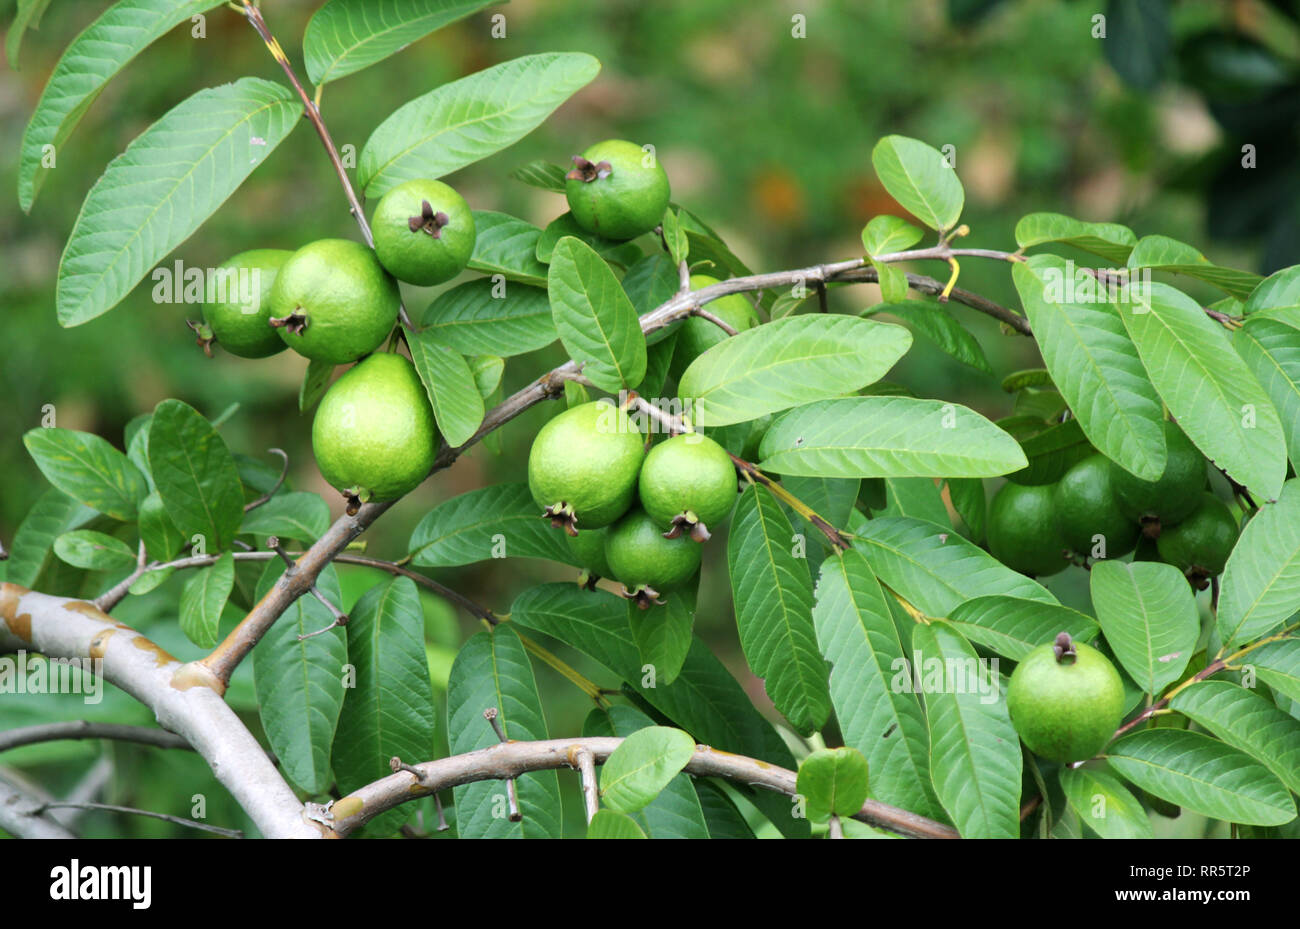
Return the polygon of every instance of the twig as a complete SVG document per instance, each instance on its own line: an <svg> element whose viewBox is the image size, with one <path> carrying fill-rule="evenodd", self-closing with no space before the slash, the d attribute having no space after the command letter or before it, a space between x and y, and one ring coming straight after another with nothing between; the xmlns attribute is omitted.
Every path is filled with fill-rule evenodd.
<svg viewBox="0 0 1300 929"><path fill-rule="evenodd" d="M313 584L308 591L332 614L334 621L328 625L315 631L298 635L296 640L301 641L324 634L336 627L345 626L348 621L348 616L327 598L317 585ZM267 547L283 560L286 566L285 574L296 571L295 562L288 552L282 547L278 536L270 536L267 540Z"/></svg>
<svg viewBox="0 0 1300 929"><path fill-rule="evenodd" d="M712 323L723 330L729 336L734 336L738 334L738 330L714 314L702 308L696 308L690 311L690 315L704 319Z"/></svg>
<svg viewBox="0 0 1300 929"><path fill-rule="evenodd" d="M26 745L57 740L107 739L132 742L167 749L193 749L188 741L175 733L155 727L126 725L77 720L32 725L0 732L0 752Z"/></svg>
<svg viewBox="0 0 1300 929"><path fill-rule="evenodd" d="M599 808L599 791L597 778L595 770L595 757L589 749L580 747L572 753L571 766L579 771L587 821L589 825Z"/></svg>
<svg viewBox="0 0 1300 929"><path fill-rule="evenodd" d="M282 470L277 480L268 492L244 506L244 513L249 512L267 503L282 486L286 478L289 467L289 459L286 453L280 448L269 448L268 452L278 455L282 460Z"/></svg>
<svg viewBox="0 0 1300 929"><path fill-rule="evenodd" d="M243 838L243 831L219 827L168 814L123 806L93 802L50 801L41 805L38 812L54 809L69 808L87 810L96 810L136 815L157 819L199 830L222 835L231 838Z"/></svg>
<svg viewBox="0 0 1300 929"><path fill-rule="evenodd" d="M127 596L131 587L148 569L146 562L147 554L143 538L138 545L136 568L130 574L116 585L103 593L93 601L96 607L104 611L108 612Z"/></svg>
<svg viewBox="0 0 1300 929"><path fill-rule="evenodd" d="M522 821L522 815L519 806L516 782L514 776L507 776L505 780L507 791L509 810L508 818L512 822ZM493 706L484 711L483 715L493 729L501 744L508 744L509 742L498 719L498 710Z"/></svg>
<svg viewBox="0 0 1300 929"><path fill-rule="evenodd" d="M838 815L832 814L829 819L828 824L828 838L833 839L844 839L843 827L840 819Z"/></svg>
<svg viewBox="0 0 1300 929"><path fill-rule="evenodd" d="M42 801L33 795L29 789L0 777L0 828L11 835L22 838L43 838L66 839L76 838L75 834L51 816L43 815Z"/></svg>

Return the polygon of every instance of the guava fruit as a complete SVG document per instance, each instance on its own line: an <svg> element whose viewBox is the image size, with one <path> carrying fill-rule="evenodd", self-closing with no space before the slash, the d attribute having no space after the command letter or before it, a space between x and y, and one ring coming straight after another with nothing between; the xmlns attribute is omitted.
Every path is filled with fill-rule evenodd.
<svg viewBox="0 0 1300 929"><path fill-rule="evenodd" d="M608 402L596 401L572 407L553 418L540 429L529 452L528 479L533 498L555 526L563 528L571 535L585 529L598 529L608 525L623 515L633 503L638 475L644 456L644 438L624 411Z"/></svg>
<svg viewBox="0 0 1300 929"><path fill-rule="evenodd" d="M433 413L424 387L412 363L406 357L393 353L378 353L355 365L331 385L321 400L313 422L312 443L318 466L326 480L345 495L351 512L362 503L394 499L410 492L425 479L432 467L438 438Z"/></svg>
<svg viewBox="0 0 1300 929"><path fill-rule="evenodd" d="M654 154L631 142L620 140L607 140L596 144L572 159L575 166L566 176L565 192L572 216L581 228L612 241L631 239L650 231L660 224L670 199L670 185L665 171Z"/></svg>
<svg viewBox="0 0 1300 929"><path fill-rule="evenodd" d="M279 270L294 252L281 249L255 249L236 254L218 266L216 276L209 285L202 311L203 317L217 344L232 354L246 358L268 357L284 350L286 345L275 328L268 324L272 314L270 295ZM201 336L200 343L208 350Z"/></svg>
<svg viewBox="0 0 1300 929"><path fill-rule="evenodd" d="M1139 524L1120 510L1110 487L1110 463L1103 455L1094 454L1074 464L1058 481L1053 492L1053 505L1058 529L1067 544L1077 555L1089 556L1103 545L1101 557L1116 558L1132 551L1140 534Z"/></svg>
<svg viewBox="0 0 1300 929"><path fill-rule="evenodd" d="M566 534L565 538L576 560L584 571L578 582L592 590L595 586L595 581L599 578L613 576L605 556L604 547L608 531L607 527L599 529L586 529L572 536Z"/></svg>
<svg viewBox="0 0 1300 929"><path fill-rule="evenodd" d="M668 539L685 533L699 543L710 537L709 526L716 527L729 515L737 494L737 478L734 464L724 448L701 434L689 433L672 437L654 446L646 456L639 475L638 494L643 509L666 533Z"/></svg>
<svg viewBox="0 0 1300 929"><path fill-rule="evenodd" d="M1141 480L1112 461L1110 465L1111 488L1121 512L1142 524L1144 532L1154 538L1165 528L1175 525L1199 506L1206 479L1205 459L1176 424L1165 420L1164 426L1167 454L1166 467L1160 478L1154 481Z"/></svg>
<svg viewBox="0 0 1300 929"><path fill-rule="evenodd" d="M1033 576L1047 576L1063 570L1070 562L1067 552L1070 547L1057 526L1053 502L1054 485L1024 485L1008 482L997 492L991 503L987 521L987 538L990 551L999 561L1017 571Z"/></svg>
<svg viewBox="0 0 1300 929"><path fill-rule="evenodd" d="M271 292L271 324L279 329L281 339L296 352L311 359L338 364L353 361L378 348L396 324L400 299L397 283L385 270L371 249L353 240L321 239L300 248L281 267Z"/></svg>
<svg viewBox="0 0 1300 929"><path fill-rule="evenodd" d="M705 351L729 337L725 331L710 320L694 316L685 319L680 328L674 352L670 373L674 378L679 378L692 361ZM760 320L752 303L743 294L731 294L710 302L704 306L705 310L725 322L738 332L742 332L759 324ZM691 290L698 290L721 282L717 278L703 274L693 274L690 278Z"/></svg>
<svg viewBox="0 0 1300 929"><path fill-rule="evenodd" d="M653 519L640 508L633 508L608 530L605 545L605 556L613 577L624 585L625 593L643 609L660 602L661 595L683 585L695 575L701 564L701 547L684 535L667 539Z"/></svg>
<svg viewBox="0 0 1300 929"><path fill-rule="evenodd" d="M1176 525L1163 530L1157 540L1157 547L1162 560L1177 567L1196 581L1221 574L1238 536L1237 522L1228 506L1211 493L1202 493L1202 504L1190 515Z"/></svg>
<svg viewBox="0 0 1300 929"><path fill-rule="evenodd" d="M475 220L471 209L462 196L447 184L431 179L416 179L401 184L384 195L373 214L372 227L376 253L381 264L397 279L420 286L430 286L450 280L464 270L473 252L476 239Z"/></svg>
<svg viewBox="0 0 1300 929"><path fill-rule="evenodd" d="M1064 763L1092 758L1106 746L1122 720L1124 691L1120 676L1106 657L1086 644L1071 641L1068 633L1061 632L1054 643L1037 646L1017 666L1011 677L1007 692L1007 705L1012 723L1024 744L1034 753L1047 760Z"/></svg>

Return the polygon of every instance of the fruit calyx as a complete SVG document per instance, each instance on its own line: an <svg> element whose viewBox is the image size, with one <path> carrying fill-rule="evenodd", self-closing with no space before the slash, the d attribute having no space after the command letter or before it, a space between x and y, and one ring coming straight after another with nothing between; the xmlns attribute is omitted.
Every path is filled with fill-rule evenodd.
<svg viewBox="0 0 1300 929"><path fill-rule="evenodd" d="M365 489L353 486L342 490L341 493L346 502L345 512L349 516L355 516L359 510L363 503L367 502L370 497L370 491Z"/></svg>
<svg viewBox="0 0 1300 929"><path fill-rule="evenodd" d="M1056 638L1053 644L1053 652L1058 664L1073 664L1077 658L1077 652L1068 632L1062 631Z"/></svg>
<svg viewBox="0 0 1300 929"><path fill-rule="evenodd" d="M664 605L665 602L658 591L648 585L640 584L633 590L629 590L626 585L623 585L621 593L623 597L634 601L640 610L646 610L655 605Z"/></svg>
<svg viewBox="0 0 1300 929"><path fill-rule="evenodd" d="M552 528L562 528L570 537L577 537L579 532L577 525L577 518L572 504L565 501L559 501L544 507L542 518L550 519Z"/></svg>
<svg viewBox="0 0 1300 929"><path fill-rule="evenodd" d="M299 307L292 313L283 317L273 317L268 320L269 325L275 328L285 328L290 334L301 335L309 324L309 318Z"/></svg>
<svg viewBox="0 0 1300 929"><path fill-rule="evenodd" d="M589 591L595 591L598 589L597 584L600 579L600 575L584 569L577 579L577 583L580 588Z"/></svg>
<svg viewBox="0 0 1300 929"><path fill-rule="evenodd" d="M686 531L695 542L702 543L710 539L711 535L706 526L696 515L693 511L688 510L672 518L669 530L662 535L668 539L676 539Z"/></svg>
<svg viewBox="0 0 1300 929"><path fill-rule="evenodd" d="M1161 532L1161 522L1158 516L1150 515L1143 515L1140 521L1142 534L1147 538L1154 540L1159 539Z"/></svg>
<svg viewBox="0 0 1300 929"><path fill-rule="evenodd" d="M208 324L200 321L187 319L185 324L196 333L196 344L200 346L208 358L213 358L213 353L211 347L213 343L217 341L214 332Z"/></svg>
<svg viewBox="0 0 1300 929"><path fill-rule="evenodd" d="M576 167L566 174L566 179L577 180L587 184L596 180L609 177L612 173L612 165L607 161L602 161L598 163L593 163L581 155L575 155L571 158Z"/></svg>
<svg viewBox="0 0 1300 929"><path fill-rule="evenodd" d="M421 214L408 218L408 224L411 232L423 231L435 239L441 238L441 229L449 224L450 220L447 214L441 211L434 211L429 201L426 199L422 201Z"/></svg>

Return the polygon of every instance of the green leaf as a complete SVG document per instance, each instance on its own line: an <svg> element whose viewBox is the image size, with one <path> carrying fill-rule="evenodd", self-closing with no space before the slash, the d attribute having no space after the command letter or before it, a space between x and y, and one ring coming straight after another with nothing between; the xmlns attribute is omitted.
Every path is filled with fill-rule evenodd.
<svg viewBox="0 0 1300 929"><path fill-rule="evenodd" d="M697 636L677 677L670 685L642 672L640 657L629 627L626 600L604 591L586 592L570 582L546 584L523 591L510 608L511 623L557 638L598 662L623 681L639 696L671 721L692 734L698 743L794 769L794 757L771 723L754 708L745 690ZM807 821L794 818L788 798L759 790L743 793L766 814L785 836L806 837L809 833Z"/></svg>
<svg viewBox="0 0 1300 929"><path fill-rule="evenodd" d="M804 403L851 392L880 379L904 355L911 344L910 332L901 327L848 316L818 314L789 317L751 328L708 349L691 363L680 379L679 396L695 401L693 421L699 426L718 426L742 422Z"/></svg>
<svg viewBox="0 0 1300 929"><path fill-rule="evenodd" d="M363 69L400 51L410 44L449 24L491 4L495 0L329 0L308 21L303 40L303 55L309 79L315 84L322 85Z"/></svg>
<svg viewBox="0 0 1300 929"><path fill-rule="evenodd" d="M929 521L943 528L953 528L940 489L933 479L924 477L906 477L902 478L883 478L886 494L886 505L875 513L879 515L906 516Z"/></svg>
<svg viewBox="0 0 1300 929"><path fill-rule="evenodd" d="M1161 81L1166 70L1172 44L1170 22L1170 3L1166 0L1107 0L1104 15L1111 34L1101 43L1104 56L1111 66L1126 83L1141 91L1154 91Z"/></svg>
<svg viewBox="0 0 1300 929"><path fill-rule="evenodd" d="M500 385L504 370L504 359L498 356L485 354L470 357L466 359L475 381L476 386L485 403L497 390Z"/></svg>
<svg viewBox="0 0 1300 929"><path fill-rule="evenodd" d="M314 359L309 362L299 389L298 404L299 411L304 413L312 408L323 396L330 385L335 366L332 362Z"/></svg>
<svg viewBox="0 0 1300 929"><path fill-rule="evenodd" d="M179 625L189 640L201 648L210 649L217 644L221 615L234 585L234 558L229 551L220 556L212 566L199 569L186 583L181 592L179 606Z"/></svg>
<svg viewBox="0 0 1300 929"><path fill-rule="evenodd" d="M1243 753L1201 733L1161 727L1131 733L1112 745L1108 752L1109 763L1115 771L1148 793L1208 817L1235 823L1258 825L1278 825L1288 822L1296 816L1296 806L1285 786L1264 766Z"/></svg>
<svg viewBox="0 0 1300 929"><path fill-rule="evenodd" d="M1050 425L1037 416L1018 415L997 421L996 425L1015 436L1029 462L1025 469L1006 475L1010 481L1028 485L1054 483L1075 463L1095 452L1084 434L1077 418L1068 419L1064 422Z"/></svg>
<svg viewBox="0 0 1300 929"><path fill-rule="evenodd" d="M877 272L877 281L880 288L883 300L889 303L900 303L906 301L909 288L909 283L905 272L897 266L872 259L870 263Z"/></svg>
<svg viewBox="0 0 1300 929"><path fill-rule="evenodd" d="M543 740L549 737L529 658L511 623L475 634L460 650L452 666L447 695L448 738L451 755L483 749L499 742L483 711L497 709L497 721L509 740ZM555 771L539 771L521 775L516 781L522 821L513 823L507 818L506 787L502 781L481 781L456 787L454 793L459 838L561 837L562 813L558 779Z"/></svg>
<svg viewBox="0 0 1300 929"><path fill-rule="evenodd" d="M565 236L556 246L549 270L548 291L554 322L561 341L572 359L583 366L583 374L599 388L613 393L639 384L644 377L646 364L646 347L635 310L612 271L596 252L578 239Z"/></svg>
<svg viewBox="0 0 1300 929"><path fill-rule="evenodd" d="M1247 316L1278 308L1293 308L1300 304L1300 265L1294 265L1275 272L1258 284L1245 301L1241 309L1242 313Z"/></svg>
<svg viewBox="0 0 1300 929"><path fill-rule="evenodd" d="M363 148L357 168L358 181L367 198L377 198L405 181L420 178L439 178L509 146L533 130L576 91L593 80L600 69L599 61L584 53L548 53L517 58L441 86L401 106L373 132Z"/></svg>
<svg viewBox="0 0 1300 929"><path fill-rule="evenodd" d="M1090 573L1090 585L1093 604L1104 635L1124 669L1145 693L1158 694L1169 684L1180 679L1196 647L1200 632L1199 614L1191 588L1178 567L1157 562L1125 563L1107 560L1094 563Z"/></svg>
<svg viewBox="0 0 1300 929"><path fill-rule="evenodd" d="M962 603L949 612L948 617L952 625L967 639L1013 661L1021 662L1035 647L1052 642L1060 631L1067 631L1073 640L1089 642L1097 635L1097 623L1083 613L1060 605L1008 596L993 595L973 598Z"/></svg>
<svg viewBox="0 0 1300 929"><path fill-rule="evenodd" d="M214 212L297 125L303 106L283 85L247 76L235 82L199 91L177 105L140 135L108 167L88 193L60 260L56 300L59 324L66 327L82 324L112 309L148 274L151 267L185 240Z"/></svg>
<svg viewBox="0 0 1300 929"><path fill-rule="evenodd" d="M1014 266L1013 277L1044 360L1054 382L1076 416L1084 433L1098 450L1140 478L1153 481L1163 473L1166 460L1161 401L1116 310L1107 303L1068 298L1074 282L1068 277L1071 269L1056 255L1040 255Z"/></svg>
<svg viewBox="0 0 1300 929"><path fill-rule="evenodd" d="M28 29L38 29L40 20L52 0L18 0L15 16L5 36L5 55L10 68L15 71L19 70L19 56L23 37Z"/></svg>
<svg viewBox="0 0 1300 929"><path fill-rule="evenodd" d="M1140 238L1127 259L1127 268L1132 269L1148 268L1187 275L1210 284L1238 299L1245 300L1263 279L1260 275L1214 265L1192 246L1162 235L1151 235Z"/></svg>
<svg viewBox="0 0 1300 929"><path fill-rule="evenodd" d="M1280 321L1262 316L1247 318L1243 327L1232 335L1233 345L1259 381L1279 414L1286 439L1289 457L1293 463L1300 462L1300 329Z"/></svg>
<svg viewBox="0 0 1300 929"><path fill-rule="evenodd" d="M1276 499L1286 473L1286 450L1280 420L1270 400L1245 363L1234 351L1224 329L1205 315L1199 304L1170 286L1156 283L1129 291L1130 299L1116 306L1156 390L1193 443L1229 475L1265 499Z"/></svg>
<svg viewBox="0 0 1300 929"><path fill-rule="evenodd" d="M48 562L55 539L64 533L83 525L95 516L95 512L57 488L49 488L39 497L22 521L13 537L8 559L5 564L7 570L5 578L8 582L33 589Z"/></svg>
<svg viewBox="0 0 1300 929"><path fill-rule="evenodd" d="M791 410L775 418L759 445L760 468L777 473L846 478L893 477L980 477L1000 475L1024 467L1027 461L1015 439L964 405L903 397L853 397L817 401Z"/></svg>
<svg viewBox="0 0 1300 929"><path fill-rule="evenodd" d="M867 311L871 315L887 313L906 323L953 358L977 370L992 376L993 371L977 339L949 312L936 302L919 300L902 300L897 302L886 302L874 305Z"/></svg>
<svg viewBox="0 0 1300 929"><path fill-rule="evenodd" d="M709 837L715 839L754 839L755 835L745 818L724 788L712 780L699 780L694 784L706 822Z"/></svg>
<svg viewBox="0 0 1300 929"><path fill-rule="evenodd" d="M542 160L535 160L512 171L509 176L514 179L533 187L555 193L565 194L566 187L565 178L566 170L561 166Z"/></svg>
<svg viewBox="0 0 1300 929"><path fill-rule="evenodd" d="M467 266L471 269L494 275L499 273L508 280L540 287L545 287L548 268L537 259L536 250L542 230L531 224L504 213L488 211L474 211L476 234L474 249Z"/></svg>
<svg viewBox="0 0 1300 929"><path fill-rule="evenodd" d="M831 665L829 683L830 695L845 744L861 751L870 765L873 792L877 799L923 815L945 817L932 788L929 771L929 737L920 703L912 691L894 686L905 653L884 594L863 553L853 549L828 557L822 564L813 615L820 652Z"/></svg>
<svg viewBox="0 0 1300 929"><path fill-rule="evenodd" d="M1049 372L1044 367L1013 372L1002 379L1001 386L1005 392L1014 393L1030 387L1043 387L1056 388Z"/></svg>
<svg viewBox="0 0 1300 929"><path fill-rule="evenodd" d="M327 532L330 522L329 506L319 494L307 492L280 492L266 502L244 514L239 532L278 537L308 543L315 541Z"/></svg>
<svg viewBox="0 0 1300 929"><path fill-rule="evenodd" d="M140 501L150 492L145 478L123 453L97 435L52 427L38 427L27 432L23 438L24 444L42 474L57 488L72 498L106 515L125 521L134 521Z"/></svg>
<svg viewBox="0 0 1300 929"><path fill-rule="evenodd" d="M1294 701L1300 701L1300 639L1286 638L1257 647L1243 660L1265 684Z"/></svg>
<svg viewBox="0 0 1300 929"><path fill-rule="evenodd" d="M1293 792L1300 792L1300 721L1277 708L1272 702L1234 683L1207 680L1193 684L1176 694L1169 704L1172 709L1186 716L1230 745L1245 752L1264 764Z"/></svg>
<svg viewBox="0 0 1300 929"><path fill-rule="evenodd" d="M792 552L794 530L770 491L754 483L745 490L736 506L727 543L728 567L741 646L753 672L764 680L765 690L796 731L806 735L826 723L831 707L826 666L819 653L812 617L813 587L807 563Z"/></svg>
<svg viewBox="0 0 1300 929"><path fill-rule="evenodd" d="M647 339L647 355L646 372L640 384L635 387L642 396L651 397L661 396L668 377L676 346L677 335L674 331L666 338L658 340ZM566 387L575 382L566 380Z"/></svg>
<svg viewBox="0 0 1300 929"><path fill-rule="evenodd" d="M333 746L333 769L343 795L391 773L389 759L396 757L411 765L435 756L435 706L425 650L424 613L416 584L409 578L397 577L366 590L350 612L347 633L349 662L356 667L355 686L346 691ZM391 815L375 832L393 832L409 814Z"/></svg>
<svg viewBox="0 0 1300 929"><path fill-rule="evenodd" d="M648 805L686 765L694 754L696 746L690 735L679 729L660 726L652 726L640 730L627 737L604 763L600 775L600 794L605 805L617 812L634 813Z"/></svg>
<svg viewBox="0 0 1300 929"><path fill-rule="evenodd" d="M1153 838L1153 832L1149 817L1142 805L1122 783L1105 769L1098 767L1077 767L1064 766L1058 769L1059 780L1070 806L1085 824L1103 838Z"/></svg>
<svg viewBox="0 0 1300 929"><path fill-rule="evenodd" d="M1285 484L1276 503L1262 505L1259 511L1245 526L1227 562L1223 576L1217 616L1218 631L1225 645L1248 641L1270 630L1300 609L1300 480L1292 479Z"/></svg>
<svg viewBox="0 0 1300 929"><path fill-rule="evenodd" d="M946 232L957 224L964 202L964 193L955 171L945 157L937 150L922 141L891 134L881 139L872 150L872 163L881 182L889 194L902 206L932 229Z"/></svg>
<svg viewBox="0 0 1300 929"><path fill-rule="evenodd" d="M662 232L664 241L668 248L670 258L675 265L679 265L689 258L689 239L686 232L679 223L677 214L671 207L665 211L662 223Z"/></svg>
<svg viewBox="0 0 1300 929"><path fill-rule="evenodd" d="M159 493L155 490L142 501L139 508L138 527L141 540L145 543L147 555L154 560L170 560L183 550L188 541L173 524Z"/></svg>
<svg viewBox="0 0 1300 929"><path fill-rule="evenodd" d="M1125 262L1138 240L1130 228L1118 224L1085 222L1058 213L1040 212L1025 215L1017 223L1014 236L1018 246L1023 250L1040 244L1057 243L1069 245L1121 264Z"/></svg>
<svg viewBox="0 0 1300 929"><path fill-rule="evenodd" d="M587 839L643 839L647 837L635 820L625 814L605 809L597 811L588 825Z"/></svg>
<svg viewBox="0 0 1300 929"><path fill-rule="evenodd" d="M861 237L865 251L869 256L876 257L890 253L909 249L920 241L924 234L922 230L899 217L886 214L872 218L863 229Z"/></svg>
<svg viewBox="0 0 1300 929"><path fill-rule="evenodd" d="M489 354L511 356L534 351L555 341L558 337L547 293L544 289L523 284L494 284L487 278L464 283L440 294L428 307L422 321L426 333L452 349L465 354Z"/></svg>
<svg viewBox="0 0 1300 929"><path fill-rule="evenodd" d="M678 271L667 254L661 251L643 256L632 265L622 279L621 283L626 294L633 304L639 317L653 310L677 295L680 284ZM675 331L675 326L667 326L647 336L648 343L654 343Z"/></svg>
<svg viewBox="0 0 1300 929"><path fill-rule="evenodd" d="M831 816L851 817L861 809L868 796L869 764L863 754L855 748L841 747L832 749L820 749L813 752L801 763L797 778L797 792L805 799L808 818L815 822L824 822Z"/></svg>
<svg viewBox="0 0 1300 929"><path fill-rule="evenodd" d="M1020 833L1019 810L1022 768L1019 740L1008 715L1005 697L994 672L983 665L971 645L946 623L936 622L913 629L913 648L921 663L912 669L912 686L924 690L931 745L931 771L936 793L963 838L1018 838ZM942 678L942 686L934 687L936 677Z"/></svg>
<svg viewBox="0 0 1300 929"><path fill-rule="evenodd" d="M92 530L74 530L58 536L53 543L53 551L64 562L79 568L96 571L131 571L136 565L136 554L127 543L117 538Z"/></svg>
<svg viewBox="0 0 1300 929"><path fill-rule="evenodd" d="M987 502L983 483L980 479L970 478L948 478L945 482L951 504L963 521L968 531L968 537L978 544L985 536L987 517Z"/></svg>
<svg viewBox="0 0 1300 929"><path fill-rule="evenodd" d="M309 794L322 794L331 786L331 748L344 696L343 673L348 657L345 633L341 627L300 639L333 625L334 617L314 596L306 595L295 600L253 649L253 672L258 711L272 751L281 764L283 773ZM315 585L333 604L342 604L337 575L331 564L319 576ZM278 559L269 562L258 584L256 598L264 596L284 572L285 565Z"/></svg>
<svg viewBox="0 0 1300 929"><path fill-rule="evenodd" d="M581 227L570 212L565 212L546 226L536 243L536 258L540 261L549 264L552 260L555 248L563 238L572 237L581 241L612 265L629 268L646 257L636 243L611 240L592 233Z"/></svg>
<svg viewBox="0 0 1300 929"><path fill-rule="evenodd" d="M442 503L425 515L413 531L409 546L413 565L443 567L469 564L498 557L527 557L546 558L565 564L574 564L574 557L561 532L554 529L541 516L541 509L533 500L526 483L494 485L465 493Z"/></svg>
<svg viewBox="0 0 1300 929"><path fill-rule="evenodd" d="M430 400L439 431L451 448L459 447L475 434L482 422L485 414L485 405L472 372L461 353L439 342L437 333L431 330L416 331L403 327L414 364Z"/></svg>
<svg viewBox="0 0 1300 929"><path fill-rule="evenodd" d="M150 465L160 495L174 524L187 539L199 534L204 535L208 551L223 551L234 538L243 520L243 493L235 463L222 438L209 422L192 408L180 401L169 399L157 404L150 427L148 450Z"/></svg>
<svg viewBox="0 0 1300 929"><path fill-rule="evenodd" d="M640 611L631 600L628 604L630 628L643 664L652 666L661 684L669 684L676 678L689 651L693 637L694 605L684 591L674 591L665 595L665 604L649 611Z"/></svg>
<svg viewBox="0 0 1300 929"><path fill-rule="evenodd" d="M63 154L64 144L107 83L145 48L180 23L189 21L192 16L220 5L212 0L181 2L174 0L121 0L107 10L70 43L57 63L23 134L19 172L19 200L23 211L29 212L50 168L43 163L49 145L57 154ZM6 45L11 65L17 60L17 48L23 29L17 21L10 30Z"/></svg>
<svg viewBox="0 0 1300 929"><path fill-rule="evenodd" d="M1055 604L1057 599L1038 583L1006 567L984 551L953 532L945 532L932 523L904 517L878 517L849 527L855 533L854 546L863 552L875 574L887 585L929 616L942 617L967 600L990 595L1002 595Z"/></svg>

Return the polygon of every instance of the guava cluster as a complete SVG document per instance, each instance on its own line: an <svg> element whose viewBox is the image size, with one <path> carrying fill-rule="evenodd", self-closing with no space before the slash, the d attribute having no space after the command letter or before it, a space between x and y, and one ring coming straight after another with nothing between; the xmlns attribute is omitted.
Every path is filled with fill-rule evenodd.
<svg viewBox="0 0 1300 929"><path fill-rule="evenodd" d="M737 494L737 476L731 456L712 439L692 432L661 439L646 450L646 438L625 410L608 401L596 401L573 406L550 420L538 433L529 452L528 479L533 498L556 528L565 530L576 559L586 571L589 585L601 576L622 582L625 595L635 599L643 609L660 601L661 595L687 583L701 567L701 545L729 515Z"/></svg>
<svg viewBox="0 0 1300 929"><path fill-rule="evenodd" d="M1030 485L1007 482L992 499L988 520L988 542L991 553L1009 567L1029 575L1048 577L1081 558L1118 558L1133 552L1135 560L1163 561L1181 569L1195 587L1204 587L1210 578L1221 573L1238 535L1238 525L1229 507L1208 489L1206 460L1175 423L1164 422L1167 459L1165 470L1157 480L1142 480L1100 454L1093 454L1075 463L1055 483Z"/></svg>
<svg viewBox="0 0 1300 929"><path fill-rule="evenodd" d="M401 354L377 352L397 325L401 302L398 280L425 287L453 279L467 266L477 241L474 215L464 198L447 184L431 179L413 179L392 189L378 202L371 224L375 248L347 239L320 239L295 250L263 249L238 253L220 267L227 275L223 298L204 303L200 342L208 352L213 343L242 358L265 358L289 348L318 364L335 365L359 362L335 381L323 396L313 422L312 445L322 476L344 494L353 513L362 502L395 499L416 487L432 468L438 434L426 391L413 364ZM250 292L238 286L241 272L253 285Z"/></svg>

